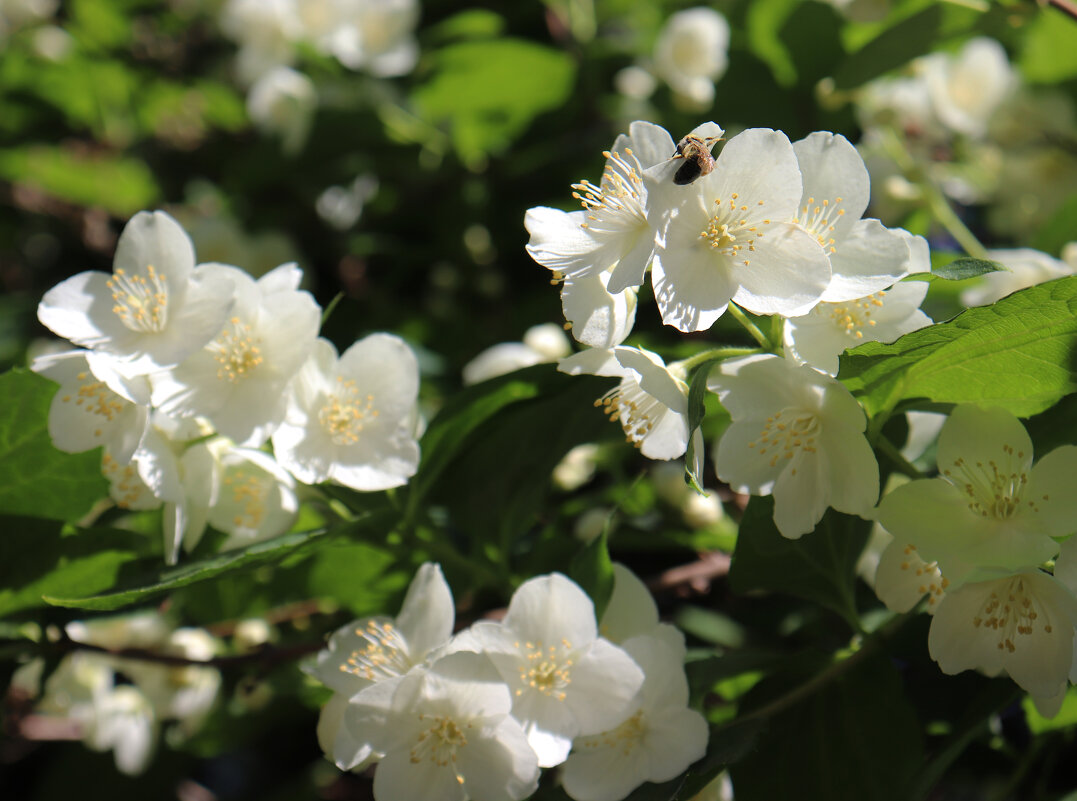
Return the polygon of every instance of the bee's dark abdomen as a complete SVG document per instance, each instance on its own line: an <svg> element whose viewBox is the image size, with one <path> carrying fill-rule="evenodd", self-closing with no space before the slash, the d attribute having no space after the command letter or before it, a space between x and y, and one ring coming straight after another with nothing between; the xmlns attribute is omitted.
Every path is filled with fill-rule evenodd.
<svg viewBox="0 0 1077 801"><path fill-rule="evenodd" d="M688 185L701 176L701 167L693 160L687 160L679 167L674 175L673 180L676 185Z"/></svg>

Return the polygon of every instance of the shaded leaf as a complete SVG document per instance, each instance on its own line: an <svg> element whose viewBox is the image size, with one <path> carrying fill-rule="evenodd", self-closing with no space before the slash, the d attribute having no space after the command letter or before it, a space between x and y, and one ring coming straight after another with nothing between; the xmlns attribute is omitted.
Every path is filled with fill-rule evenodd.
<svg viewBox="0 0 1077 801"><path fill-rule="evenodd" d="M881 75L931 51L936 42L942 18L942 10L935 4L886 30L851 55L834 75L835 86L839 89L849 89L857 87Z"/></svg>
<svg viewBox="0 0 1077 801"><path fill-rule="evenodd" d="M603 531L600 535L587 544L571 561L568 574L588 595L594 604L596 619L600 620L606 609L613 591L614 579L613 564L608 553L607 532Z"/></svg>

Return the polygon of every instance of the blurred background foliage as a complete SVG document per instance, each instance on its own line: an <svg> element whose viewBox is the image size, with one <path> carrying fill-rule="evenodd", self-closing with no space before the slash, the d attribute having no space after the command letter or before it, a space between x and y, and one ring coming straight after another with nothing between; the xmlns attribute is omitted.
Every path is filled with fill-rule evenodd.
<svg viewBox="0 0 1077 801"><path fill-rule="evenodd" d="M230 641L241 619L263 615L280 630L271 659L246 659L235 643L221 698L200 734L161 748L149 772L133 779L116 774L110 757L73 742L42 743L10 736L0 747L0 797L16 799L107 799L366 799L370 781L340 773L322 758L314 737L316 708L328 695L295 669L295 656L353 616L395 610L418 561L441 560L466 621L504 603L515 580L566 566L587 536L610 525L612 554L652 580L662 609L687 631L698 650L689 674L714 723L803 678L850 640L841 605L879 606L847 558L829 566L822 582L768 586L745 555L730 588L724 579L737 525L687 510L680 467L646 463L589 404L607 385L536 370L459 396L461 367L487 346L520 338L528 326L562 319L557 290L525 251L524 211L539 204L571 209L570 183L600 175L605 151L635 118L660 123L677 138L709 118L733 133L748 127L778 127L794 140L820 129L862 139L856 104L864 85L936 50L955 51L976 35L1001 41L1029 90L1061 98L1054 130L1030 116L1009 135L1015 154L1035 139L1037 163L1018 162L1036 207L1023 216L997 201L1019 182L996 170L1000 193L956 205L962 220L989 247L1036 247L1056 257L1077 231L1077 135L1068 117L1077 101L1077 21L1034 2L900 0L845 4L786 0L726 0L712 5L730 21L729 67L716 83L713 103L691 107L651 73L655 40L666 19L689 3L594 0L472 4L454 0L422 0L415 68L398 78L351 70L311 46L299 44L294 63L316 87L317 103L299 146L252 123L247 84L237 74L237 45L222 33L223 3L212 0L68 0L40 15L19 12L36 4L0 0L0 367L22 366L46 334L34 313L44 291L83 269L110 270L117 233L136 210L164 207L192 234L199 260L236 264L256 274L294 259L323 307L342 295L322 331L342 348L370 331L396 331L420 353L426 418L448 403L470 435L434 476L415 479L429 506L408 543L377 530L304 541L222 577L137 599ZM1015 701L1012 685L967 674L944 681L925 651L927 619L914 619L893 637L898 660L873 656L813 702L772 720L766 746L734 770L738 798L1059 799L1076 784L1077 702L1049 723ZM91 547L62 524L83 516L80 500L101 488L59 486L51 523L9 490L0 557L0 612L7 641L87 615L86 611L44 606L41 595L89 596L123 584L158 561L155 514L132 515L120 532L107 512ZM873 213L930 238L936 265L956 258L960 249L923 202L891 204L875 175ZM632 341L686 356L707 341L748 341L728 319L686 342L641 313ZM597 443L598 480L551 486L549 471L577 443ZM937 321L957 313L960 287L938 280L925 307ZM331 499L308 497L295 531L309 532L334 519ZM832 514L805 557L808 570L850 522ZM1073 417L1065 402L1031 424L1048 439ZM0 389L5 404L32 395L31 377L10 375ZM706 434L715 437L727 421L712 398ZM8 459L0 474L11 486L26 467ZM698 574L664 579L664 570L695 563ZM985 152L964 157L971 169L993 169ZM218 543L211 533L191 558L211 557ZM1033 166L1058 179L1038 194ZM374 515L392 502L380 496L362 502ZM719 489L731 512L743 512L743 500ZM776 539L758 550L771 560L786 541ZM45 482L56 468L44 462L31 468ZM481 397L490 401L481 418L467 403ZM820 750L796 739L811 730ZM753 593L780 588L799 597ZM18 420L0 434L9 443Z"/></svg>

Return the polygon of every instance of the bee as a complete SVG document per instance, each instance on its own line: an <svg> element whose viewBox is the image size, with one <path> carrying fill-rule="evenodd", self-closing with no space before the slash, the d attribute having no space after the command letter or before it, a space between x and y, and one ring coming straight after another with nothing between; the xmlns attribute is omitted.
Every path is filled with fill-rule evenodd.
<svg viewBox="0 0 1077 801"><path fill-rule="evenodd" d="M715 160L711 152L713 146L722 137L710 137L702 138L691 135L685 135L677 145L672 158L682 158L686 160L676 171L673 178L674 183L678 185L686 185L690 184L702 176L709 174L714 169Z"/></svg>

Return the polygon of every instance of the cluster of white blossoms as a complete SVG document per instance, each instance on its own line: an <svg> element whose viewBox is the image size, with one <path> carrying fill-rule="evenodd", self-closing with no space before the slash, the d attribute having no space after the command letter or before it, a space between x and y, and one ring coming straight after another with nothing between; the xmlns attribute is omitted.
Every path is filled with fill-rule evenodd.
<svg viewBox="0 0 1077 801"><path fill-rule="evenodd" d="M312 484L330 480L358 490L380 490L403 485L418 467L419 451L415 436L419 374L415 355L401 339L388 334L370 334L339 355L331 343L317 336L322 311L310 293L298 289L303 275L295 264L283 264L256 280L237 267L213 263L197 264L190 238L167 213L138 212L125 227L117 245L113 273L83 272L48 290L37 310L40 321L79 349L38 358L31 368L61 385L50 407L49 432L57 449L74 453L102 446L102 466L117 505L131 509L164 508L165 558L175 563L181 547L194 548L208 523L229 536L226 547L246 544L287 531L297 514L296 481Z"/></svg>
<svg viewBox="0 0 1077 801"><path fill-rule="evenodd" d="M65 656L40 687L40 680L45 664L42 658L35 659L17 670L12 685L37 700L36 713L74 724L77 737L95 751L113 751L116 766L123 774L140 774L151 762L160 730L167 724L167 740L178 743L198 732L215 703L222 680L217 668L196 663L209 661L220 652L220 643L203 628L173 628L157 611L67 624L65 632L72 641L110 650L134 648L184 660L193 664L171 664L117 656L97 650L75 650Z"/></svg>
<svg viewBox="0 0 1077 801"><path fill-rule="evenodd" d="M559 573L532 578L517 589L501 622L481 621L454 635L454 600L438 566L427 562L417 571L397 618L374 617L355 620L334 633L327 647L304 669L334 691L321 714L317 736L328 757L342 770L360 770L376 763L373 792L378 800L423 797L435 801L524 799L536 791L541 769L559 766L563 788L575 801L619 801L643 782L670 781L703 756L708 737L706 721L689 707L683 634L660 620L647 588L626 568L616 565L613 594L601 621L596 621L592 602L578 585Z"/></svg>
<svg viewBox="0 0 1077 801"><path fill-rule="evenodd" d="M893 538L880 558L874 586L881 600L896 611L907 612L926 596L926 609L934 615L929 634L930 653L948 675L975 668L989 675L1006 674L1031 695L1041 713L1050 717L1058 711L1070 681L1077 680L1077 662L1074 651L1077 602L1077 504L1071 485L1077 466L1077 446L1061 446L1034 463L1032 442L1019 420L1001 409L964 405L956 407L940 431L937 452L938 477L912 480L883 496L876 518ZM1053 574L1042 568L1054 559Z"/></svg>
<svg viewBox="0 0 1077 801"><path fill-rule="evenodd" d="M707 330L733 305L757 315L783 317L784 357L760 354L724 361L707 382L733 416L733 424L718 444L717 476L739 491L775 497L775 522L787 538L812 531L827 507L867 516L878 499L878 466L864 436L866 420L857 402L833 377L841 351L867 340L889 341L932 322L918 307L927 289L925 282L896 283L905 276L930 269L926 240L862 217L869 201L869 174L855 148L842 136L820 131L794 143L771 129L749 129L728 140L715 160L710 151L724 131L711 121L696 128L678 144L658 125L635 121L606 154L606 168L598 185L585 180L573 186L584 210L569 212L538 206L527 211L528 252L561 283L564 314L575 338L589 348L559 361L562 372L617 377L621 383L598 402L649 459L674 459L684 455L689 444L687 371L698 359L666 365L659 354L623 344L635 321L638 289L650 271L653 294L664 323L686 333Z"/></svg>
<svg viewBox="0 0 1077 801"><path fill-rule="evenodd" d="M1048 220L1069 197L1077 175L1077 158L1061 144L1074 126L1075 110L1072 101L1061 93L1046 92L1024 85L998 40L976 36L955 53L934 53L911 62L901 75L883 77L865 85L855 96L864 135L859 146L880 188L872 202L882 219L897 219L923 200L923 189L913 172L918 171L950 197L963 204L985 204L990 229L1006 237L1021 239Z"/></svg>

